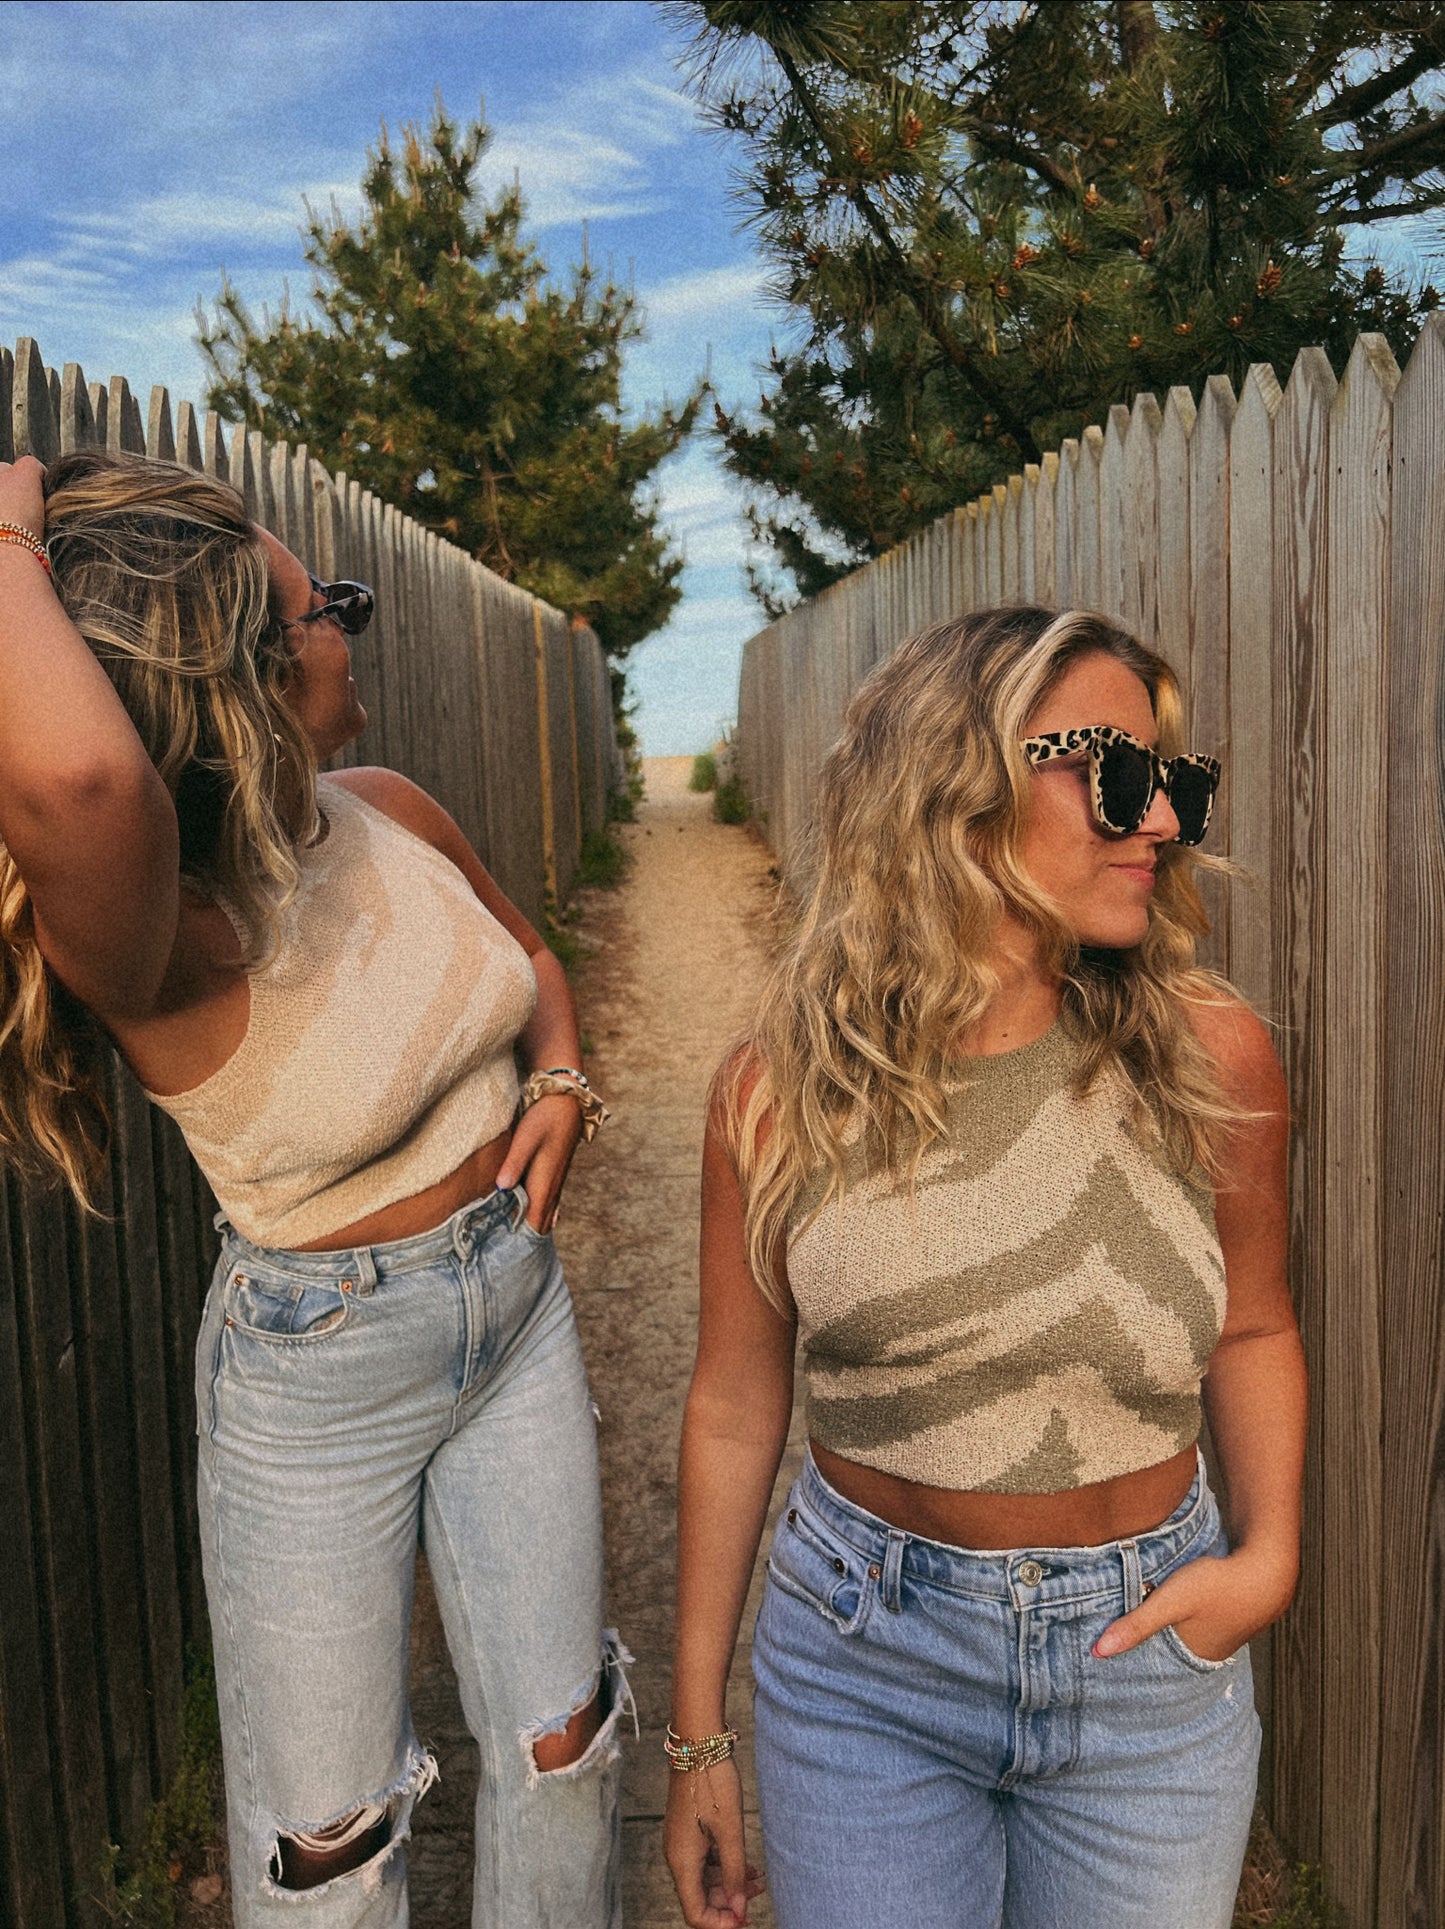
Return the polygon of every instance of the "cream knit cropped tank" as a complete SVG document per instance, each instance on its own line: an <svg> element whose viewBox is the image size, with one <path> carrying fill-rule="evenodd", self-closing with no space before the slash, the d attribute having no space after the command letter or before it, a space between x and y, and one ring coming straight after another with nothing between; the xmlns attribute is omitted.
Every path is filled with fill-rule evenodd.
<svg viewBox="0 0 1445 1929"><path fill-rule="evenodd" d="M1070 1089L1079 1053L1060 1023L1033 1044L1007 1054L969 1059L963 1081L947 1091L947 1130L922 1157L912 1200L904 1180L870 1166L857 1139L847 1148L847 1191L817 1212L826 1181L815 1174L790 1214L787 1266L805 1349L811 1436L852 1461L938 1488L1015 1493L1057 1492L1154 1465L1193 1443L1200 1427L1200 1381L1223 1325L1226 1289L1210 1186L1200 1172L1182 1179L1132 1125L1131 1090L1122 1070L1102 1073L1084 1098Z"/></svg>
<svg viewBox="0 0 1445 1929"><path fill-rule="evenodd" d="M307 1245L441 1180L513 1121L519 1090L512 1045L536 1003L536 980L528 954L482 905L463 875L445 856L335 781L322 777L317 796L329 828L321 844L300 853L301 887L283 915L279 948L271 960L250 973L250 1014L246 1035L230 1059L203 1083L177 1096L148 1095L177 1121L227 1217L245 1237L271 1248Z"/></svg>

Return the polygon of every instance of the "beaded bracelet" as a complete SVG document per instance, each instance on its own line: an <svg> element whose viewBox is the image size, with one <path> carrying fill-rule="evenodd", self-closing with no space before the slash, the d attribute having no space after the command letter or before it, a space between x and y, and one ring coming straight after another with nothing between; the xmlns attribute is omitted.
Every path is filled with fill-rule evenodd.
<svg viewBox="0 0 1445 1929"><path fill-rule="evenodd" d="M0 521L0 542L12 543L29 549L45 570L48 576L53 574L50 560L43 542L24 526L8 521Z"/></svg>
<svg viewBox="0 0 1445 1929"><path fill-rule="evenodd" d="M739 1732L728 1728L719 1734L693 1739L684 1739L668 1724L663 1743L664 1751L674 1772L693 1773L707 1769L732 1757Z"/></svg>

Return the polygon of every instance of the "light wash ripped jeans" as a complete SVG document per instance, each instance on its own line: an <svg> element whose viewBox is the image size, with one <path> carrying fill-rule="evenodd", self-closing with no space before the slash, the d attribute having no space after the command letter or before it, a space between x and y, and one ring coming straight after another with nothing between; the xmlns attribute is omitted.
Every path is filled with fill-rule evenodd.
<svg viewBox="0 0 1445 1929"><path fill-rule="evenodd" d="M603 1629L602 1546L595 1424L571 1304L551 1239L526 1224L524 1191L491 1194L429 1233L361 1250L310 1254L257 1248L226 1225L197 1352L201 1533L221 1711L235 1929L401 1929L408 1921L404 1848L412 1806L437 1773L413 1732L407 1693L408 1635L418 1534L428 1559L469 1726L481 1749L473 1923L492 1929L620 1929L619 1726L631 1703L615 1632ZM388 1843L359 1868L303 1892L280 1886L279 1840L311 1838L369 1806L391 1819ZM577 1763L541 1774L531 1752L538 1737L559 1731L600 1686L602 1727Z"/></svg>
<svg viewBox="0 0 1445 1929"><path fill-rule="evenodd" d="M825 1481L809 1454L775 1533L754 1641L756 1761L768 1881L779 1929L873 1929L890 1921L934 1929L1228 1929L1249 1831L1259 1743L1247 1648L1219 1663L1193 1654L1170 1627L1125 1654L1099 1659L1090 1650L1103 1628L1184 1563L1228 1552L1202 1466L1181 1507L1154 1531L1100 1546L979 1553L908 1535L846 1500Z"/></svg>

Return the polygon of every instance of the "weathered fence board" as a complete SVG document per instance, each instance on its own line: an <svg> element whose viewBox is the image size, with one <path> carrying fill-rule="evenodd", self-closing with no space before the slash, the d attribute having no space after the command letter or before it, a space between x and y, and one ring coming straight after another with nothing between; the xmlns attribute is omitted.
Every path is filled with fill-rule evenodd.
<svg viewBox="0 0 1445 1929"><path fill-rule="evenodd" d="M107 1841L138 1847L148 1809L176 1770L184 1654L207 1637L195 1518L193 1356L206 1278L217 1249L213 1201L171 1121L151 1111L131 1076L112 1060L111 1213L89 1222L56 1197L27 1195L0 1170L0 1461L7 1469L8 1558L0 1561L0 1921L17 1929L98 1929L101 1860ZM151 388L145 416L124 375L88 385L79 364L48 370L35 341L0 350L0 461L94 446L172 459L232 482L250 510L324 581L352 575L375 586L378 616L354 647L357 681L371 717L366 740L339 761L381 761L412 775L450 810L504 889L535 922L546 912L545 861L557 861L562 894L576 872L583 834L600 828L625 777L612 723L609 671L598 640L308 455L172 401L164 387ZM534 635L543 637L551 725L545 744L562 836L544 850L540 772L543 762Z"/></svg>
<svg viewBox="0 0 1445 1929"><path fill-rule="evenodd" d="M738 703L743 776L785 873L796 881L818 765L838 724L837 698L815 717L807 694L822 665L846 664L848 691L905 635L904 609L960 613L1030 594L1052 606L1100 608L1133 627L1173 665L1188 694L1193 740L1228 757L1211 845L1248 873L1225 892L1208 881L1217 930L1208 953L1274 1023L1292 1098L1291 1273L1312 1382L1302 1570L1296 1602L1269 1642L1258 1682L1271 1745L1261 1790L1291 1851L1323 1864L1354 1929L1431 1929L1445 1920L1445 1142L1440 1101L1445 1079L1445 316L1431 316L1403 379L1378 338L1362 337L1340 386L1319 349L1300 354L1283 395L1269 369L1252 369L1238 401L1224 378L1124 408L903 546L772 624L746 645ZM893 585L922 583L904 606Z"/></svg>
<svg viewBox="0 0 1445 1929"><path fill-rule="evenodd" d="M1301 1573L1295 1604L1275 1633L1274 1810L1277 1826L1298 1854L1318 1861L1322 1848L1324 1521L1323 1345L1326 1316L1322 1233L1324 1084L1323 962L1326 929L1321 870L1325 831L1322 790L1325 604L1329 484L1329 420L1336 384L1323 351L1310 350L1297 359L1275 422L1272 526L1274 649L1278 662L1273 752L1275 809L1271 912L1277 928L1274 1008L1283 1022L1277 1039L1292 1099L1290 1222L1291 1276L1312 1388L1308 1435Z"/></svg>
<svg viewBox="0 0 1445 1929"><path fill-rule="evenodd" d="M1338 1897L1352 1920L1372 1920L1378 1815L1380 1618L1381 1396L1380 1376L1381 1040L1385 962L1382 952L1387 788L1392 776L1385 736L1392 396L1399 374L1382 337L1364 336L1357 341L1331 413L1328 547L1324 801L1327 834L1321 856L1329 935L1324 958L1324 1271L1327 1295L1323 1391L1325 1582L1323 1674L1333 1690L1325 1702L1322 1799L1326 1815L1350 1814L1358 1824L1333 1847L1331 1865Z"/></svg>
<svg viewBox="0 0 1445 1929"><path fill-rule="evenodd" d="M1390 1474L1383 1493L1380 1731L1389 1740L1380 1757L1380 1929L1419 1929L1445 1921L1445 1466L1445 1138L1440 1107L1445 1087L1445 1004L1439 996L1439 959L1445 946L1445 783L1439 724L1445 713L1445 476L1439 426L1445 419L1445 327L1437 318L1427 327L1394 397L1390 607L1385 732L1389 755L1385 802L1389 856L1384 937L1382 1296L1383 1461Z"/></svg>

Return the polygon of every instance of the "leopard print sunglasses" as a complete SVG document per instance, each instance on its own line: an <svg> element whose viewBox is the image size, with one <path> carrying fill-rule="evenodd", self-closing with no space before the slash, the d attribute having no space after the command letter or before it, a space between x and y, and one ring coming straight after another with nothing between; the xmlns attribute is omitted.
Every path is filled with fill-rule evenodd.
<svg viewBox="0 0 1445 1929"><path fill-rule="evenodd" d="M1186 753L1167 759L1129 734L1113 726L1093 725L1025 739L1020 746L1035 767L1083 751L1088 752L1091 802L1096 823L1108 834L1124 837L1140 830L1158 790L1163 790L1180 825L1175 842L1185 846L1199 845L1206 833L1221 772L1221 762L1208 756Z"/></svg>

